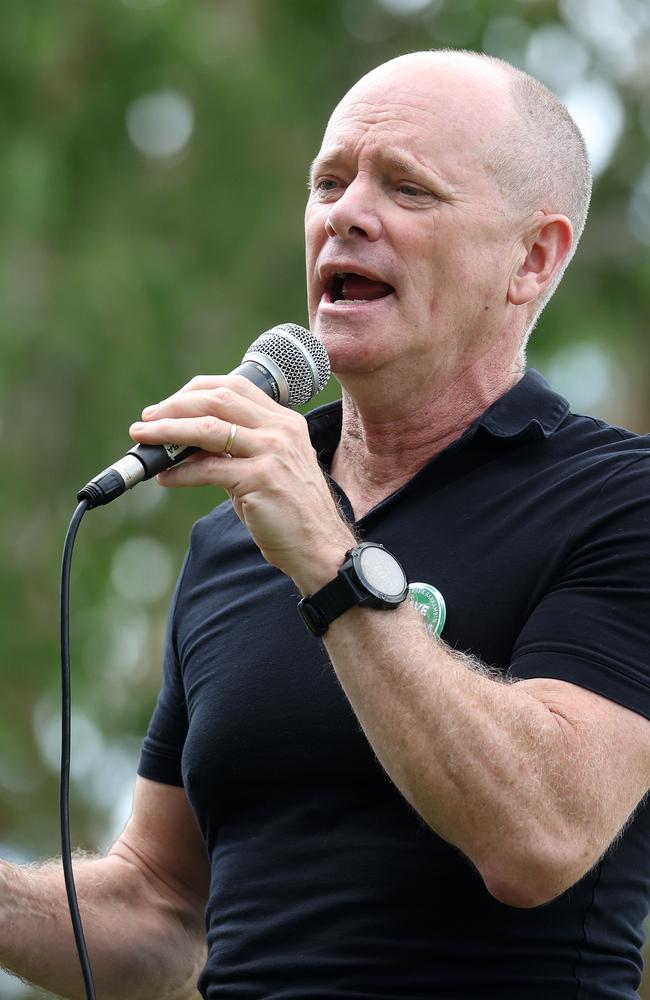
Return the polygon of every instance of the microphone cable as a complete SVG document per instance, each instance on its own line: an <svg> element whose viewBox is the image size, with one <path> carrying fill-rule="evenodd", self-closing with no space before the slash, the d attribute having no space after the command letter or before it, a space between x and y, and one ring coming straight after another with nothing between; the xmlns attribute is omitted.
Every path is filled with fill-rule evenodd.
<svg viewBox="0 0 650 1000"><path fill-rule="evenodd" d="M119 461L95 477L77 495L78 505L71 519L65 539L61 570L60 613L62 725L61 736L60 798L61 849L65 886L78 956L85 986L86 1000L96 1000L95 988L79 910L73 873L70 839L69 800L70 771L71 703L69 621L70 574L73 548L79 525L86 511L108 503L144 479L149 479L158 472L182 461L197 448L184 448L172 444L158 446L136 445ZM330 363L326 350L318 339L307 330L296 324L284 322L259 336L248 349L240 366L230 373L242 375L281 405L293 407L308 402L325 387L330 375Z"/></svg>
<svg viewBox="0 0 650 1000"><path fill-rule="evenodd" d="M87 500L81 500L72 517L65 538L61 570L60 609L61 681L61 706L62 710L60 788L59 802L60 806L61 850L65 886L78 956L82 972L87 1000L96 1000L95 987L78 905L73 873L70 838L69 796L70 774L71 700L69 622L70 574L73 548L79 525L89 505Z"/></svg>

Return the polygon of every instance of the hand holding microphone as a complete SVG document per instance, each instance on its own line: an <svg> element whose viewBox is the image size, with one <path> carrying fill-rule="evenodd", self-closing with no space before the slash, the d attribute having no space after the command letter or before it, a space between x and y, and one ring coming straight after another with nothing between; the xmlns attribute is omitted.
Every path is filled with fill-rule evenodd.
<svg viewBox="0 0 650 1000"><path fill-rule="evenodd" d="M248 350L241 365L227 376L199 376L171 397L143 411L143 421L131 425L130 434L137 443L124 458L91 481L79 494L80 499L98 494L96 505L109 501L139 481L157 474L164 486L218 485L229 491L235 511L248 530L267 561L289 574L305 592L313 590L316 584L335 575L347 550L356 540L341 517L310 441L305 418L286 407L309 401L325 384L329 375L329 362L323 345L307 331L290 323L263 334Z"/></svg>
<svg viewBox="0 0 650 1000"><path fill-rule="evenodd" d="M279 404L291 407L306 403L325 387L330 377L329 359L323 345L310 332L296 324L286 323L272 328L259 336L248 349L240 365L229 374L242 376ZM137 484L184 460L197 449L167 443L156 446L136 445L120 460L96 476L77 493L77 500L86 500L90 509L108 503Z"/></svg>

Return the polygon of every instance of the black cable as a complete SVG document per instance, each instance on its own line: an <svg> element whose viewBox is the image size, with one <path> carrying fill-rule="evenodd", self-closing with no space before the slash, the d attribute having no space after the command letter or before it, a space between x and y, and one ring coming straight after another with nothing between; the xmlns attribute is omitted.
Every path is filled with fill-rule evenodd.
<svg viewBox="0 0 650 1000"><path fill-rule="evenodd" d="M69 649L69 606L70 572L74 543L79 525L89 505L86 500L81 500L72 517L65 539L61 572L60 618L61 644L62 723L61 744L60 794L61 853L67 897L77 950L85 987L87 1000L96 1000L95 988L78 906L73 874L70 839L69 800L71 710L70 660Z"/></svg>

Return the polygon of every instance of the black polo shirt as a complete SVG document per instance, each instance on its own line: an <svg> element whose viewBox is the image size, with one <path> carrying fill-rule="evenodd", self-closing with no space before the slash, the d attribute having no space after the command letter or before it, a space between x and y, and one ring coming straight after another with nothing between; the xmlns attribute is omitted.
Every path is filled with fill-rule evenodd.
<svg viewBox="0 0 650 1000"><path fill-rule="evenodd" d="M170 616L164 683L143 749L138 773L150 779L185 786L206 841L214 873L207 911L209 957L199 985L205 998L357 998L399 1000L535 1000L634 997L640 976L641 925L649 907L649 810L643 806L611 851L577 885L548 905L529 910L512 909L491 898L471 864L429 829L390 782L375 758L336 679L322 643L308 634L296 610L298 594L291 580L265 562L228 502L196 524ZM582 685L650 718L649 610L650 605L650 440L573 413L537 372L530 371L467 431L356 524L361 537L381 542L402 561L410 580L435 584L448 604L444 641L518 677L556 677ZM320 407L308 417L314 445L326 466L340 437L340 403Z"/></svg>

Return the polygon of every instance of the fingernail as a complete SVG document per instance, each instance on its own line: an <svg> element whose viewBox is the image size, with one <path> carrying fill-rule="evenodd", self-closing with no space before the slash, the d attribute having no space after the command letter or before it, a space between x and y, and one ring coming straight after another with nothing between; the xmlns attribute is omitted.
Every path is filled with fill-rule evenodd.
<svg viewBox="0 0 650 1000"><path fill-rule="evenodd" d="M157 405L153 404L143 409L142 414L143 418L144 417L148 416L154 413L156 409L156 406Z"/></svg>
<svg viewBox="0 0 650 1000"><path fill-rule="evenodd" d="M145 427L144 423L140 422L133 422L130 428L130 432L132 430L136 430L136 431L141 429Z"/></svg>

